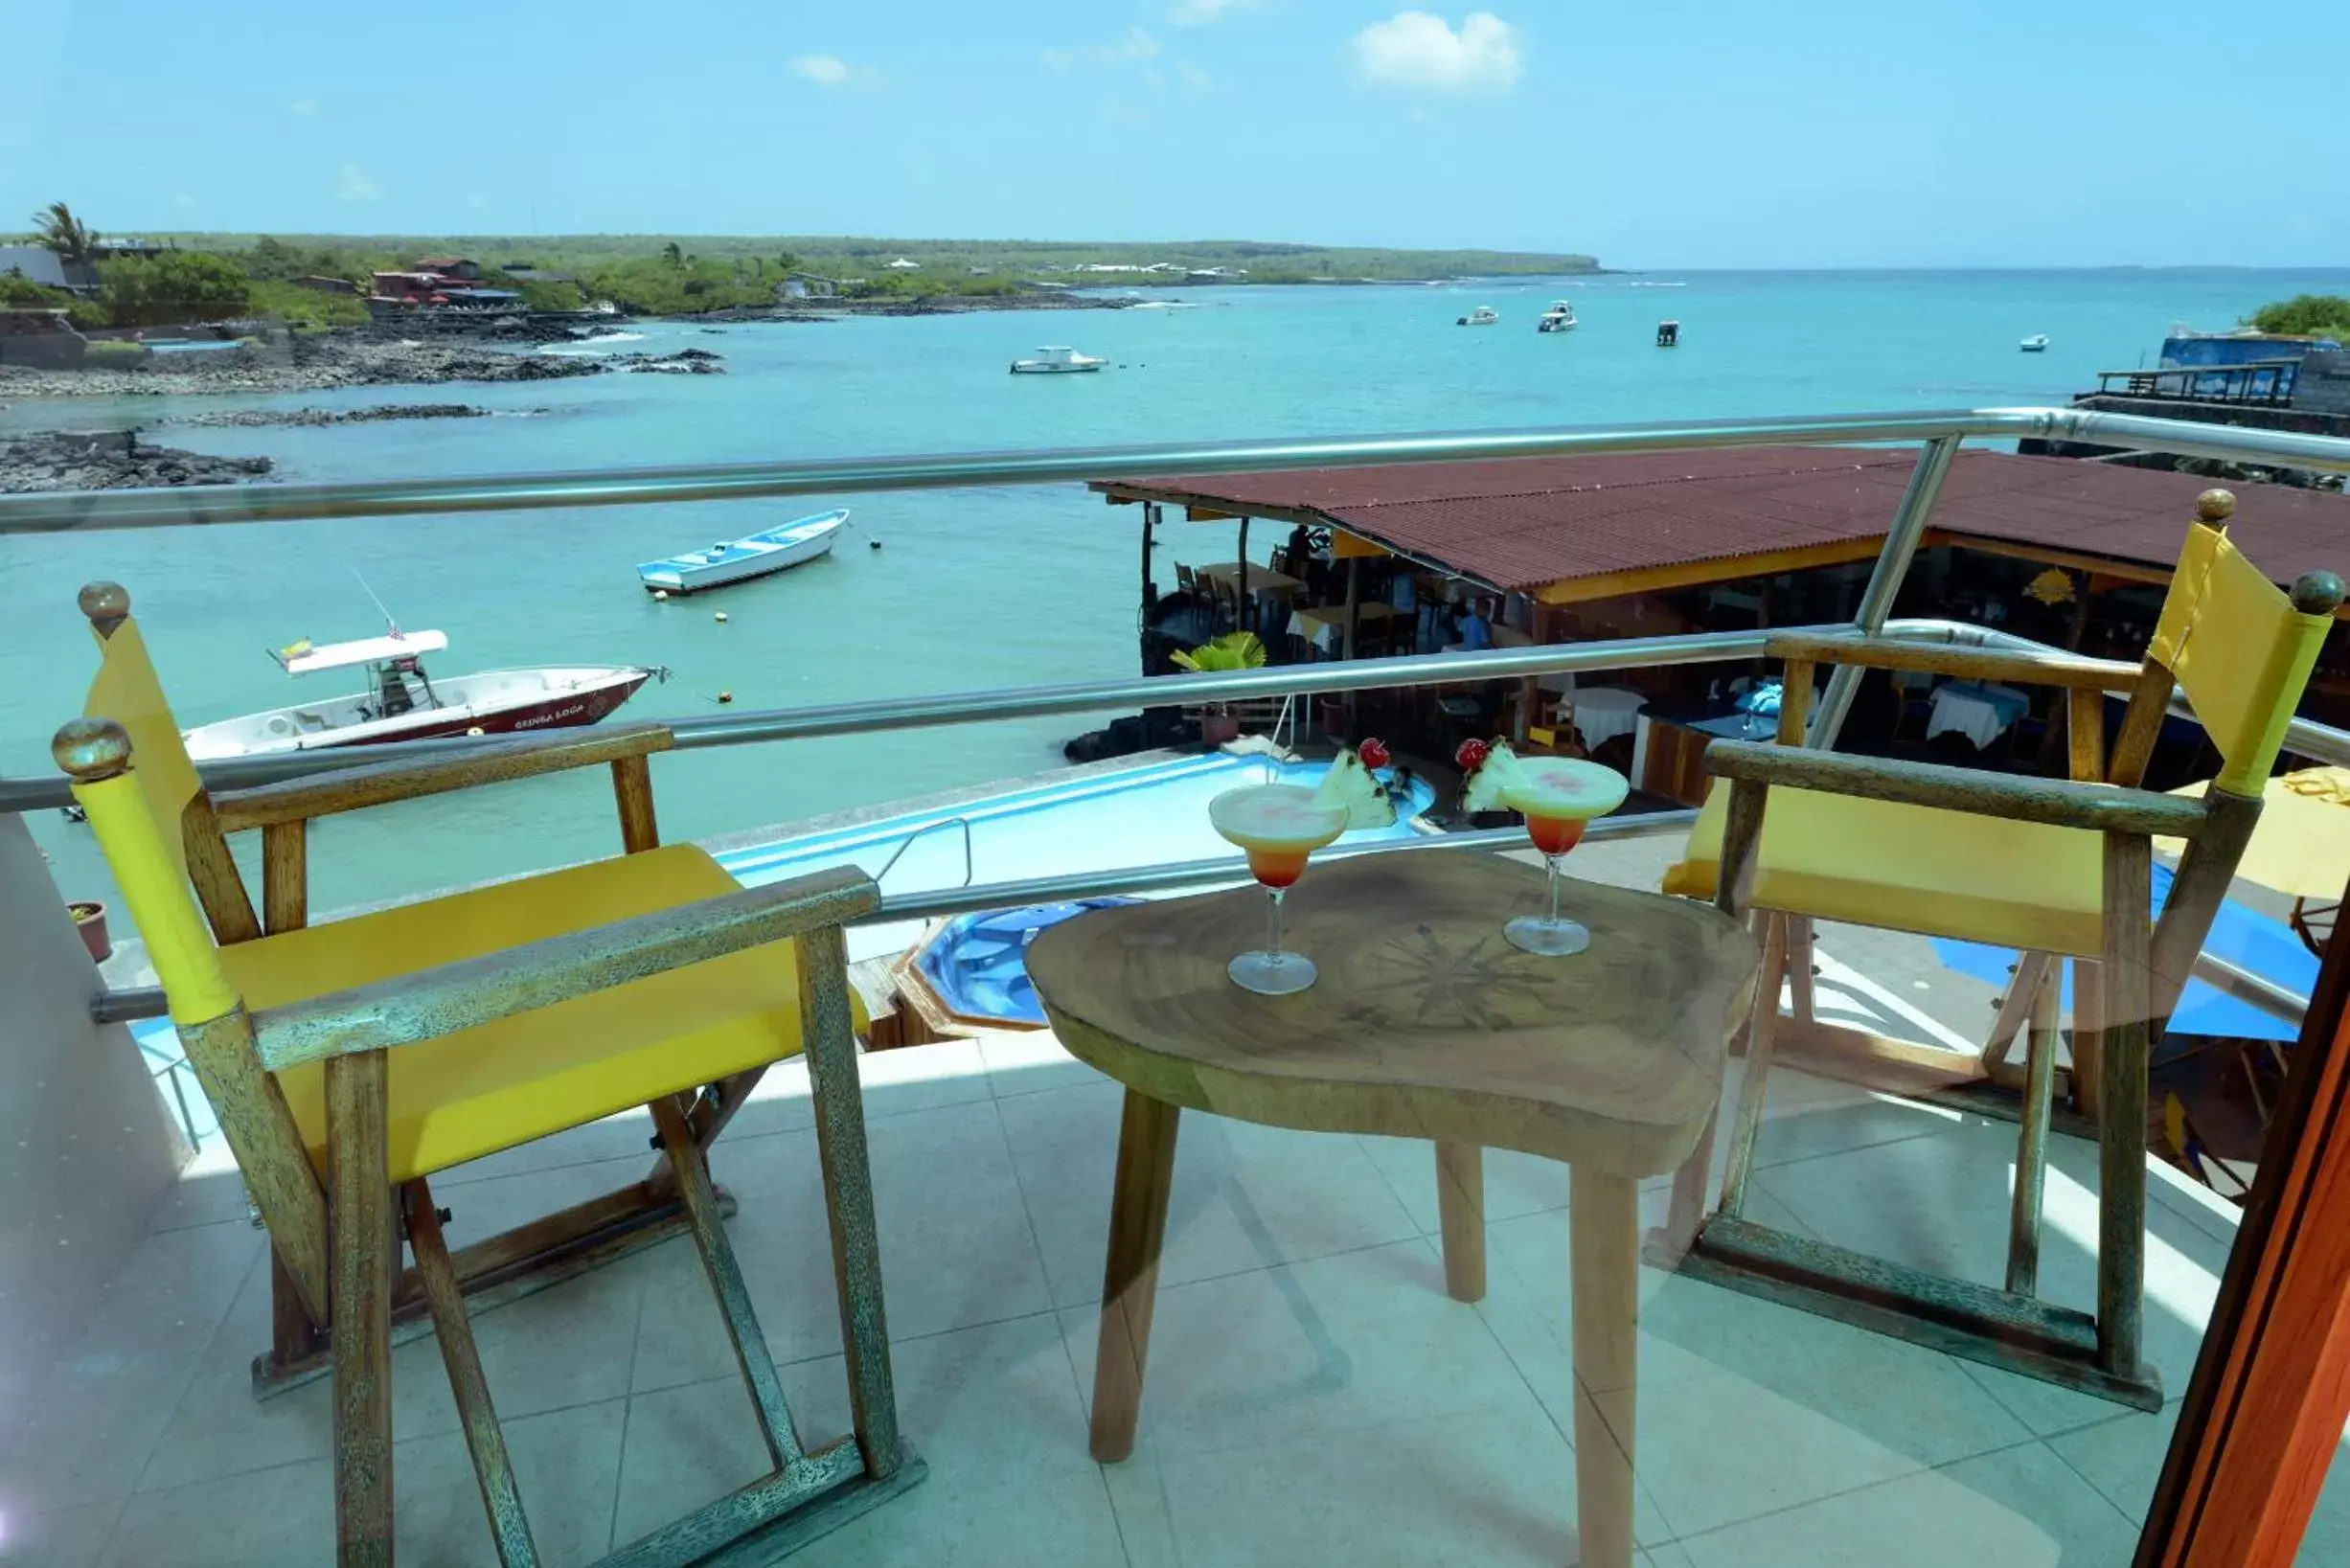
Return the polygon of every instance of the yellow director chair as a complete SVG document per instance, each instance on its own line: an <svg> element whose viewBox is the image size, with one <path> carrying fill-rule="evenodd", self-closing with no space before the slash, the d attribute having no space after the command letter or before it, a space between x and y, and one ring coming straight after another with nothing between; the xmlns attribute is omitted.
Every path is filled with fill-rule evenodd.
<svg viewBox="0 0 2350 1568"><path fill-rule="evenodd" d="M190 762L121 586L101 582L80 594L103 655L85 713L53 742L148 946L183 1042L267 1229L275 1257L279 1338L325 1342L331 1367L338 1562L387 1566L393 1559L391 1343L395 1312L414 1303L437 1332L501 1561L511 1568L537 1560L469 1327L468 1295L514 1288L529 1264L574 1269L611 1255L613 1234L692 1234L707 1268L774 1467L766 1477L649 1535L607 1560L639 1568L696 1562L739 1542L764 1559L912 1486L924 1469L898 1434L841 926L878 903L872 880L849 868L746 892L698 848L657 846L647 757L671 743L660 725L620 727L477 749L419 763L380 763L210 798ZM802 1447L725 1230L705 1152L764 1068L806 1043L837 1279L855 1432L814 1452ZM316 926L306 923L305 824L336 811L603 761L612 764L628 854ZM664 1160L644 1182L451 1256L428 1182L434 1172L639 1105L650 1107ZM229 856L226 831L263 831L265 935ZM398 1265L402 1235L415 1261L405 1278Z"/></svg>
<svg viewBox="0 0 2350 1568"><path fill-rule="evenodd" d="M1711 1134L1681 1172L1656 1261L1717 1283L2153 1411L2161 1405L2160 1378L2140 1360L2149 1057L2153 1038L2176 1003L2259 816L2263 789L2344 588L2331 573L2311 573L2283 594L2225 538L2234 497L2216 489L2202 495L2143 666L1903 643L1861 636L1783 635L1768 644L1787 668L1777 744L1715 741L1704 763L1720 779L1665 889L1764 915L1766 954L1718 1206L1704 1214ZM1741 1216L1777 1030L1782 976L1793 980L1796 1027L1827 1039L1810 1017L1810 921L1828 920L2012 947L2026 955L2006 1006L2031 1019L2004 1288L1946 1277L1761 1226ZM1807 700L1815 664L1842 663L2067 688L2072 779L2043 780L1804 749ZM2042 1203L2058 1038L2056 985L2063 956L2078 963L2073 1041L2075 1101L2095 1122L2102 1151L2095 1315L2038 1297ZM2201 800L2137 788L2177 684L2225 763ZM2151 913L2151 838L2183 840L2183 857L2158 923ZM2109 765L2105 760L2104 692L2131 692Z"/></svg>

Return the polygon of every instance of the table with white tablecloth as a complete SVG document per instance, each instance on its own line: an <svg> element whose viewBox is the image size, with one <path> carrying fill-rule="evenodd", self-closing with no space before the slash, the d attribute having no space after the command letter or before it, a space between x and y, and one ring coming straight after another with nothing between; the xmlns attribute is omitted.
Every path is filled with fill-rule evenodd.
<svg viewBox="0 0 2350 1568"><path fill-rule="evenodd" d="M1641 693L1627 688L1582 688L1562 698L1562 708L1571 702L1573 726L1581 733L1586 748L1596 748L1605 741L1620 736L1631 736L1635 731L1639 713L1649 700Z"/></svg>
<svg viewBox="0 0 2350 1568"><path fill-rule="evenodd" d="M1952 681L1935 688L1927 728L1928 739L1948 732L1962 735L1979 749L1989 746L2030 710L2030 699L2026 693L2007 686Z"/></svg>

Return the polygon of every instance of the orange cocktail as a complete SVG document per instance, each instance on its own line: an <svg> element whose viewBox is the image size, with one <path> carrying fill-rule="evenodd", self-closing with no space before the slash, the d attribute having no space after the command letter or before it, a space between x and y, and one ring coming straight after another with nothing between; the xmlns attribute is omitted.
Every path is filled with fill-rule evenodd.
<svg viewBox="0 0 2350 1568"><path fill-rule="evenodd" d="M1221 836L1244 851L1252 876L1268 891L1268 938L1266 946L1237 955L1227 970L1236 985L1258 994L1284 995L1311 987L1318 973L1310 959L1283 948L1281 922L1283 893L1302 876L1312 852L1331 843L1351 827L1375 827L1394 822L1394 808L1373 769L1386 762L1385 747L1366 739L1359 751L1340 751L1317 788L1275 784L1245 786L1223 792L1210 802L1211 823Z"/></svg>
<svg viewBox="0 0 2350 1568"><path fill-rule="evenodd" d="M1496 743L1461 761L1472 765L1469 803L1472 810L1498 807L1522 813L1531 843L1544 854L1548 873L1548 913L1517 917L1504 925L1505 938L1523 950L1542 956L1562 956L1586 950L1591 935L1584 925L1558 914L1562 858L1578 844L1589 820L1617 808L1630 792L1627 781L1611 769L1587 761L1554 757L1517 758L1506 744Z"/></svg>

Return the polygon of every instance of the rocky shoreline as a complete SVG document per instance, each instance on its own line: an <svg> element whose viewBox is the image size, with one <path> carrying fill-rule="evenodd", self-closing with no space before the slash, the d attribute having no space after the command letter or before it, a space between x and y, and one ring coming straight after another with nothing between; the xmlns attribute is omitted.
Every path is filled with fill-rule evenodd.
<svg viewBox="0 0 2350 1568"><path fill-rule="evenodd" d="M308 427L417 420L491 418L492 410L466 403L444 404L396 404L344 411L308 408L290 410L229 410L172 417L160 422L198 427L256 428L261 427ZM547 409L507 411L515 414L545 414Z"/></svg>
<svg viewBox="0 0 2350 1568"><path fill-rule="evenodd" d="M666 354L620 353L605 356L515 352L339 333L280 340L212 352L165 356L130 369L43 369L0 365L0 407L12 400L91 398L196 397L217 395L319 391L381 385L528 382L614 374L721 374L720 355L696 348Z"/></svg>
<svg viewBox="0 0 2350 1568"><path fill-rule="evenodd" d="M0 436L0 493L249 483L268 476L274 465L268 458L223 457L157 445L140 440L135 432L106 433L44 432L21 437Z"/></svg>

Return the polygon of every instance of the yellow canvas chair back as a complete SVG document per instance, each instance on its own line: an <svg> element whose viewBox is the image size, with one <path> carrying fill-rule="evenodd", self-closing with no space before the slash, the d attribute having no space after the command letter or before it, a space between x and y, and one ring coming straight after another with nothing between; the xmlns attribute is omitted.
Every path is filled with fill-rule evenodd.
<svg viewBox="0 0 2350 1568"><path fill-rule="evenodd" d="M2286 731L2332 622L2331 613L2307 613L2238 552L2220 528L2193 523L2148 653L2172 671L2225 762L2215 785L2232 794L2258 797L2275 761Z"/></svg>
<svg viewBox="0 0 2350 1568"><path fill-rule="evenodd" d="M194 899L187 870L184 826L187 810L202 790L122 588L113 584L92 584L81 595L103 659L83 710L88 721L112 720L129 737L130 769L115 777L77 783L73 786L142 933L177 1024L204 1023L234 1011L238 998L222 966L212 931ZM82 731L82 746L98 744L98 730Z"/></svg>

